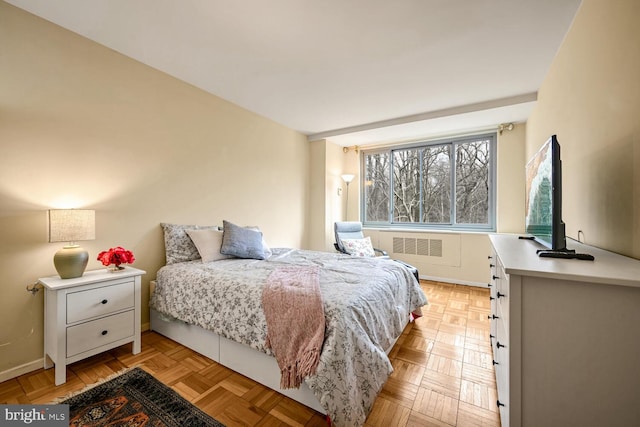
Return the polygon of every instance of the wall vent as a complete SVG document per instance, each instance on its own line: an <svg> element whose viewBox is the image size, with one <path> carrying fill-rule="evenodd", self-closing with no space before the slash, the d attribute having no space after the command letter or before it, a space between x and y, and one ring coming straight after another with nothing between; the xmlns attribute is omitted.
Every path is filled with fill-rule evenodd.
<svg viewBox="0 0 640 427"><path fill-rule="evenodd" d="M428 256L429 256L429 239L419 238L421 239L417 239L418 243L417 244L417 255Z"/></svg>
<svg viewBox="0 0 640 427"><path fill-rule="evenodd" d="M423 256L442 257L443 255L443 244L442 239L407 238L399 237L393 237L393 252L397 254L406 254Z"/></svg>
<svg viewBox="0 0 640 427"><path fill-rule="evenodd" d="M430 242L430 255L433 256L438 257L442 257L443 253L443 249L442 240L440 239L431 239Z"/></svg>
<svg viewBox="0 0 640 427"><path fill-rule="evenodd" d="M398 237L394 237L393 240L393 252L396 253L404 253L404 238Z"/></svg>
<svg viewBox="0 0 640 427"><path fill-rule="evenodd" d="M416 240L418 239L412 238L405 238L404 241L404 247L405 245L404 252L406 254L410 254L415 255L416 253Z"/></svg>

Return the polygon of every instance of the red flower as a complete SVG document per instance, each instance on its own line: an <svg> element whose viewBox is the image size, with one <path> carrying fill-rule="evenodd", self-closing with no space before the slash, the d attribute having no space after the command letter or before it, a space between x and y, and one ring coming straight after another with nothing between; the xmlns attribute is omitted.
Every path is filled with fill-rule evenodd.
<svg viewBox="0 0 640 427"><path fill-rule="evenodd" d="M123 263L132 263L136 260L132 252L123 248L119 246L114 248L111 248L107 251L103 251L98 254L97 260L101 261L103 265L107 266L111 264L118 266Z"/></svg>

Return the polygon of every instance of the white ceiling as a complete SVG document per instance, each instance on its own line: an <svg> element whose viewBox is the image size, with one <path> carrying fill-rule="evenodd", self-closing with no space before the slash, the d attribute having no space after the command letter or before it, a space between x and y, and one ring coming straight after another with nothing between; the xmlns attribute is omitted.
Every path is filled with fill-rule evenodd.
<svg viewBox="0 0 640 427"><path fill-rule="evenodd" d="M360 145L493 128L500 123L525 121L535 102L537 91L579 7L579 0L191 0L5 0L14 5L202 89L305 134L312 140L322 137L342 145Z"/></svg>

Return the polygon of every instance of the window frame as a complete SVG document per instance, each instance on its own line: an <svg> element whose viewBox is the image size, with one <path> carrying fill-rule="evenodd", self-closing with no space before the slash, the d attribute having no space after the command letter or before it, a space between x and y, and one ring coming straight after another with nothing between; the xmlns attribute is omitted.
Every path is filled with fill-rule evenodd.
<svg viewBox="0 0 640 427"><path fill-rule="evenodd" d="M366 155L385 153L389 156L389 204L388 221L366 221L366 198L365 179L360 179L360 200L361 206L360 219L364 227L373 228L393 228L439 230L471 231L480 232L496 232L497 179L497 132L490 132L463 136L426 140L403 144L396 144L388 146L369 149L361 148L360 161L360 167L363 177L366 177L365 160ZM451 221L447 223L393 222L394 210L394 200L393 196L394 180L394 175L393 171L394 163L393 155L394 151L425 148L433 146L450 146L450 154L451 205L450 209ZM488 139L489 145L488 199L488 224L455 224L457 204L456 199L456 146L462 144ZM422 185L421 183L420 199L422 205ZM422 169L419 175L422 182Z"/></svg>

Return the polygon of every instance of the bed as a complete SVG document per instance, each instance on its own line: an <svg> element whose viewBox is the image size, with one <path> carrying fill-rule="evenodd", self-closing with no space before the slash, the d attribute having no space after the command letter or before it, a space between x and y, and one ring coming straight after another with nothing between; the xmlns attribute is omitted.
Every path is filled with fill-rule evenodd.
<svg viewBox="0 0 640 427"><path fill-rule="evenodd" d="M214 260L194 254L169 262L158 271L150 301L152 329L181 343L244 375L329 416L335 426L362 426L376 397L392 370L387 353L400 335L413 313L418 313L427 300L410 269L400 263L387 259L353 257L349 255L282 248L270 249L265 259L252 259L220 257ZM306 378L300 388L280 389L280 371L270 348L265 347L267 325L260 298L271 274L281 267L317 269L325 320L324 342L315 374Z"/></svg>

